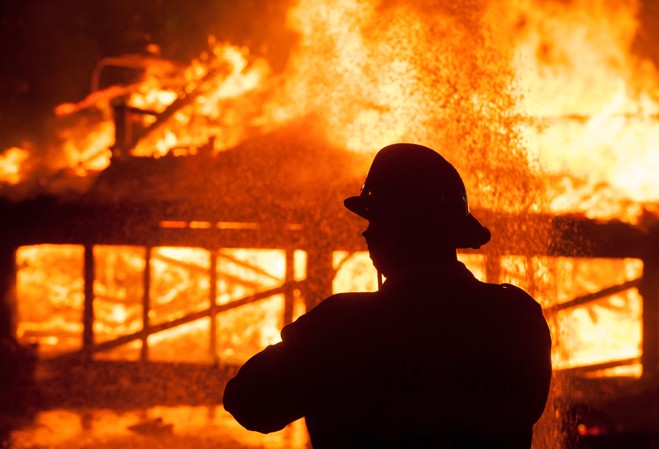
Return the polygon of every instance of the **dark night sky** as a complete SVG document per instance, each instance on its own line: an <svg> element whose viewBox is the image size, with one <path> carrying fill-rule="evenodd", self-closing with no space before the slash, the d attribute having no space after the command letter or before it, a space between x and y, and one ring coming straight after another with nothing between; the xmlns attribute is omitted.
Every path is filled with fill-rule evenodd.
<svg viewBox="0 0 659 449"><path fill-rule="evenodd" d="M161 47L162 56L185 63L207 48L207 35L212 34L221 40L248 46L252 51L268 58L276 70L283 65L294 36L285 30L284 24L287 1L250 0L1 0L0 6L0 151L27 139L39 143L50 138L53 124L52 109L62 102L81 100L89 93L91 75L96 63L103 57L127 54L146 54L146 45L153 42Z"/></svg>

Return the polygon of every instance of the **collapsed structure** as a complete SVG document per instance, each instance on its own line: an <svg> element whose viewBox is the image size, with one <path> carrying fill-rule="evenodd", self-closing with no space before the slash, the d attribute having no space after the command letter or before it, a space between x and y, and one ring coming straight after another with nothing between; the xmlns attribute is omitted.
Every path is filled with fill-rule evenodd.
<svg viewBox="0 0 659 449"><path fill-rule="evenodd" d="M479 251L459 255L479 277L490 282L516 282L539 298L554 329L556 376L584 376L572 386L583 391L583 401L610 407L629 402L626 425L659 416L659 411L646 412L639 418L643 397L659 395L659 223L652 213L631 224L613 219L594 220L575 214L512 204L524 194L527 166L501 167L522 159L516 152L516 125L538 121L552 132L551 124L567 122L567 134L577 125L585 127L602 118L582 112L531 118L511 115L507 96L495 90L509 82L508 73L494 73L486 52L473 78L454 76L470 58L467 49L482 43L465 28L454 31L460 37L437 44L462 49L453 61L447 51L422 74L440 77L418 83L416 53L415 45L385 47L383 58L392 59L389 76L378 78L366 69L355 70L357 76L382 82L371 90L352 82L350 66L358 57L347 52L363 45L365 53L382 46L362 44L360 33L339 27L342 47L333 52L335 67L294 69L289 84L301 92L300 103L285 104L298 114L309 101L314 107L341 91L347 105L325 104L329 118L295 114L275 107L271 114L282 119L258 133L242 132L251 117L224 104L247 94L259 79L258 64L250 65L224 46L222 63L191 67L192 81L171 75L169 66L158 67L177 88L178 96L152 102L162 108L135 107L135 86L112 86L67 109L71 112L112 102L111 137L92 141L111 156L98 174L83 177L86 188L0 200L0 292L12 335L39 355L37 374L47 405L116 405L215 401L229 373L252 353L279 338L276 331L335 290L372 288L376 279L364 268L365 248L360 235L363 225L342 208L343 198L356 194L371 158L353 150L399 134L397 127L442 99L438 116L422 116L415 125L452 143L468 134L470 141L455 156L478 159L479 164L467 180L469 195L490 194L493 188L516 193L502 208L479 202L475 214L492 230L493 240ZM355 119L342 132L356 134L355 140L339 145L317 124L340 120L342 112ZM338 90L318 85L324 96L315 99L314 76L302 83L294 77L307 70L341 77ZM226 107L194 119L178 120L185 107L204 108L215 102ZM167 131L174 127L205 136L205 141L168 141ZM300 60L314 52L319 41L305 35ZM456 24L439 14L440 28ZM367 131L374 121L380 125L372 135ZM152 59L144 68L155 71ZM495 157L509 150L502 162Z"/></svg>

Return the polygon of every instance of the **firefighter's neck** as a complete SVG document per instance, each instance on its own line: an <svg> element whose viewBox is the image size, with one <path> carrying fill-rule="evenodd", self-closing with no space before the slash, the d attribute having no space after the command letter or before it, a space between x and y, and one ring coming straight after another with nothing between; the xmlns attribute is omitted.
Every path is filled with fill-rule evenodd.
<svg viewBox="0 0 659 449"><path fill-rule="evenodd" d="M437 247L432 250L415 252L415 254L393 260L390 264L382 269L382 274L387 278L394 277L398 275L414 272L433 270L454 266L457 261L457 253L455 248L446 247L440 248Z"/></svg>

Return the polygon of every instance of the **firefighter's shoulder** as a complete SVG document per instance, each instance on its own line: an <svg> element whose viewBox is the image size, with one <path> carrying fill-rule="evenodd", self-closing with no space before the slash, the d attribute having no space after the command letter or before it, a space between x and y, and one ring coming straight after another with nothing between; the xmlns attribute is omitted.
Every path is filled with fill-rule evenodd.
<svg viewBox="0 0 659 449"><path fill-rule="evenodd" d="M330 329L340 328L342 322L343 324L347 317L354 316L367 308L377 296L375 293L361 292L359 293L341 293L332 295L321 302L306 313L302 315L295 321L282 329L282 339L285 340L307 333L321 333Z"/></svg>
<svg viewBox="0 0 659 449"><path fill-rule="evenodd" d="M512 284L506 283L498 284L480 283L482 289L486 296L490 298L494 298L497 303L496 306L516 310L520 312L526 312L532 314L542 314L542 309L540 305L534 298L521 288Z"/></svg>

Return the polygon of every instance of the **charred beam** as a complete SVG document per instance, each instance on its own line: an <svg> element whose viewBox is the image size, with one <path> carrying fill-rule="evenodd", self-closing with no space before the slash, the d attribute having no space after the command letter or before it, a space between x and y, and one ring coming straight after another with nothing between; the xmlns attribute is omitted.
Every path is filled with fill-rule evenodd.
<svg viewBox="0 0 659 449"><path fill-rule="evenodd" d="M16 248L3 244L0 247L0 339L13 339L16 335L16 317L17 313L16 294Z"/></svg>
<svg viewBox="0 0 659 449"><path fill-rule="evenodd" d="M217 314L263 300L279 294L285 293L286 289L291 288L290 285L284 284L284 285L264 291L224 304L218 304L200 311L194 312L168 322L150 326L146 329L130 334L125 335L112 340L97 344L89 348L91 353L95 353L110 350L131 342L135 340L145 338L152 334L160 332L192 322L206 317L210 317L213 313ZM56 359L63 359L76 358L82 355L86 355L83 351L61 355Z"/></svg>
<svg viewBox="0 0 659 449"><path fill-rule="evenodd" d="M204 92L210 83L221 75L227 73L227 65L222 66L211 68L206 75L196 82L196 86L189 92L182 90L175 101L171 104L161 113L153 124L140 133L136 133L129 146L130 151L143 139L148 137L161 127L182 108L192 103L198 96Z"/></svg>
<svg viewBox="0 0 659 449"><path fill-rule="evenodd" d="M628 281L621 284L605 288L597 292L587 294L559 304L544 309L545 313L552 314L560 311L585 305L611 295L633 288L638 288L641 283L641 279L636 279L634 280Z"/></svg>
<svg viewBox="0 0 659 449"><path fill-rule="evenodd" d="M142 302L142 327L143 331L149 329L150 325L150 320L149 316L150 308L151 274L151 267L152 251L151 247L146 247L145 254L145 264L143 276L143 282L144 286ZM140 359L143 363L148 360L148 345L147 338L145 335L142 339L142 344L140 354Z"/></svg>
<svg viewBox="0 0 659 449"><path fill-rule="evenodd" d="M209 250L210 256L210 264L209 273L210 281L209 296L210 318L210 327L209 331L210 337L210 341L209 348L212 359L216 361L218 352L217 349L217 333L218 329L217 320L217 309L216 311L218 292L217 286L218 282L218 267L217 269L218 254L217 250L211 249L213 250Z"/></svg>
<svg viewBox="0 0 659 449"><path fill-rule="evenodd" d="M181 268L205 275L208 274L208 269L193 263L176 259L158 254L154 254L153 258ZM261 285L255 282L250 282L244 279L224 273L222 276L231 282L250 288L256 288Z"/></svg>
<svg viewBox="0 0 659 449"><path fill-rule="evenodd" d="M603 370L615 368L622 366L626 366L636 364L641 362L641 358L637 357L629 358L588 365L579 366L561 369L557 369L557 371L565 373L573 373L582 374L590 372Z"/></svg>
<svg viewBox="0 0 659 449"><path fill-rule="evenodd" d="M84 265L83 272L84 284L84 294L83 315L82 319L83 323L83 353L90 358L94 344L93 321L94 323L94 291L93 287L95 275L93 245L85 245L84 250Z"/></svg>
<svg viewBox="0 0 659 449"><path fill-rule="evenodd" d="M286 325L292 322L293 318L294 300L294 286L295 282L294 277L294 252L290 250L286 252L286 264L285 285L290 286L285 290L284 307L283 324Z"/></svg>
<svg viewBox="0 0 659 449"><path fill-rule="evenodd" d="M643 325L642 359L643 367L643 378L655 379L659 378L659 245L654 257L649 259L644 260L643 275L641 285L639 290L643 298L643 315L642 319Z"/></svg>
<svg viewBox="0 0 659 449"><path fill-rule="evenodd" d="M248 211L238 211L216 204L202 204L192 210L188 205L158 201L147 203L101 203L90 200L63 202L47 196L19 203L0 202L0 230L8 241L16 246L47 243L56 244L82 244L86 243L149 246L181 246L209 248L221 241L224 247L279 248L304 248L316 245L319 240L318 230L321 226L314 222L299 223L298 219L309 214L290 210L292 222L285 219L280 221ZM635 226L617 221L601 222L582 217L539 214L522 216L481 210L473 212L492 230L493 240L478 251L485 254L620 258L646 258L650 249L647 242L655 234L659 234L659 224L648 226ZM330 227L323 231L333 250L364 251L366 247L360 234L362 224L345 214L337 212ZM239 229L221 229L214 226L204 229L188 228L178 229L161 227L160 223L167 220L178 220L184 222L199 220L213 224L222 221L259 223L258 227ZM533 238L537 233L547 235L547 239ZM289 224L297 221L299 225L293 228Z"/></svg>

